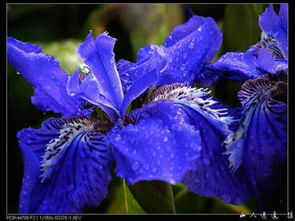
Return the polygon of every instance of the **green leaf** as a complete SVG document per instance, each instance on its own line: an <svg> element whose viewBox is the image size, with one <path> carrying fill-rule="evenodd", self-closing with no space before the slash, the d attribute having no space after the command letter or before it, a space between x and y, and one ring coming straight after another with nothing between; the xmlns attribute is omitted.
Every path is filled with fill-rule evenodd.
<svg viewBox="0 0 295 221"><path fill-rule="evenodd" d="M241 205L237 205L231 204L226 203L219 198L217 197L211 197L199 196L199 195L189 191L183 184L179 185L174 186L174 191L176 192L175 197L175 202L176 212L179 213L212 213L210 214L219 213L243 213L247 214L251 213L251 209L245 204Z"/></svg>
<svg viewBox="0 0 295 221"><path fill-rule="evenodd" d="M126 213L131 214L144 214L145 212L141 206L138 203L135 199L130 191L126 185L125 180L122 179L124 195L124 202Z"/></svg>
<svg viewBox="0 0 295 221"><path fill-rule="evenodd" d="M175 186L174 189L179 189L175 196L175 208L177 213L200 213L205 211L202 211L205 200L193 193L188 191L184 185L177 185L179 186Z"/></svg>
<svg viewBox="0 0 295 221"><path fill-rule="evenodd" d="M134 197L144 210L149 213L175 213L174 198L172 189L171 185L165 182L161 181L142 181L130 186L129 187L129 188Z"/></svg>
<svg viewBox="0 0 295 221"><path fill-rule="evenodd" d="M242 213L247 214L251 214L251 210L245 205L238 205L230 204L226 203L220 199L216 197L214 197L215 204L213 206L211 210L211 213L236 213L240 214Z"/></svg>

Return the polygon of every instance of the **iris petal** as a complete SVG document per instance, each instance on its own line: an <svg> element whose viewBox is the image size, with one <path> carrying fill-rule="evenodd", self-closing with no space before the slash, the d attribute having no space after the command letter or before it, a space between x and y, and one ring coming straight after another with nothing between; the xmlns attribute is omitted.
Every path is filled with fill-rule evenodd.
<svg viewBox="0 0 295 221"><path fill-rule="evenodd" d="M166 38L163 46L148 45L143 49L139 50L138 56L138 60L136 63L132 63L125 61L120 61L119 64L120 68L119 69L123 84L131 85L140 75L145 73L147 68L156 68L162 71L161 72L158 85L162 85L179 82L189 82L191 85L194 80L200 80L205 77L199 74L203 66L212 59L221 45L222 34L214 20L211 18L206 18L199 16L193 16L189 21L182 25L176 26L170 36ZM163 60L159 63L154 63L155 57Z"/></svg>
<svg viewBox="0 0 295 221"><path fill-rule="evenodd" d="M234 134L227 138L227 153L230 154L230 162L235 169L241 165L246 168L248 178L251 182L257 198L260 205L260 209L270 210L276 195L286 178L285 170L286 172L287 142L287 105L282 101L276 99L282 97L286 91L286 82L273 82L267 79L260 79L250 80L245 83L239 93L239 97L243 106L243 117L241 121L240 126Z"/></svg>
<svg viewBox="0 0 295 221"><path fill-rule="evenodd" d="M76 70L69 78L66 87L68 93L72 96L77 96L95 105L96 106L98 106L107 114L111 121L115 121L118 118L119 114L118 110L114 107L110 100L102 94L97 79L92 75L94 74L90 73L86 76L82 77L85 79L81 80L80 78L80 74L79 70Z"/></svg>
<svg viewBox="0 0 295 221"><path fill-rule="evenodd" d="M123 99L123 93L120 79L116 67L114 54L113 49L115 43L115 39L110 37L105 33L101 34L94 40L92 36L92 32L90 32L86 39L84 43L80 44L78 48L78 52L83 61L88 65L97 81L101 94L109 100L115 109L119 110Z"/></svg>
<svg viewBox="0 0 295 221"><path fill-rule="evenodd" d="M229 163L228 157L224 155L225 147L221 145L226 136L222 133L218 127L204 117L202 117L194 110L185 106L184 108L192 120L196 128L200 128L200 141L202 146L200 156L198 159L194 160L194 164L192 169L188 171L183 179L184 184L188 187L189 190L203 196L216 196L227 202L225 203L241 204L247 200L252 196L251 190L247 182L247 178L243 173L242 169L238 170L234 174L229 167Z"/></svg>
<svg viewBox="0 0 295 221"><path fill-rule="evenodd" d="M226 150L222 143L226 136L232 133L230 129L235 127L234 123L236 119L239 119L240 112L237 108L228 110L228 108L216 99L210 96L208 90L202 88L198 89L189 87L183 84L177 83L158 88L151 97L151 101L162 100L168 100L172 101L176 104L184 111L190 122L199 132L198 142L201 144L200 152L200 156L193 161L193 165L186 173L182 181L184 182L191 191L206 196L217 196L229 203L240 204L251 197L251 192L247 183L246 176L242 176L242 172L240 171L233 174L229 166L229 159L223 154Z"/></svg>
<svg viewBox="0 0 295 221"><path fill-rule="evenodd" d="M156 69L152 70L152 71L145 74L138 78L136 82L133 83L131 87L126 94L123 101L121 109L121 115L124 116L127 108L130 103L141 94L153 85L157 83L159 76Z"/></svg>
<svg viewBox="0 0 295 221"><path fill-rule="evenodd" d="M195 80L199 81L205 78L200 73L204 65L212 59L220 47L222 39L222 34L215 21L211 18L206 18L199 16L193 16L188 22L175 28L169 37L165 39L165 46L169 55L172 55L170 59L170 64L163 75L163 79L159 84L165 84L179 82L189 82L191 83Z"/></svg>
<svg viewBox="0 0 295 221"><path fill-rule="evenodd" d="M259 24L262 30L266 33L274 37L278 42L283 52L286 59L287 59L288 55L288 38L287 34L288 28L288 4L281 4L280 9L279 15L276 14L274 10L272 5L270 5L260 17L259 20Z"/></svg>
<svg viewBox="0 0 295 221"><path fill-rule="evenodd" d="M197 114L205 118L219 129L221 133L226 134L230 133L230 128L234 122L234 117L229 114L227 107L214 97L210 96L210 92L208 89L200 88L198 89L187 86L187 84L178 83L167 85L160 87L154 91L149 101L151 102L159 100L168 100L172 101L176 104L178 104L182 107L188 107L199 113Z"/></svg>
<svg viewBox="0 0 295 221"><path fill-rule="evenodd" d="M97 206L100 201L104 198L107 192L107 186L110 180L111 156L104 135L93 129L94 120L89 118L75 118L63 119L51 118L44 122L41 129L34 129L30 128L24 129L17 134L21 149L23 153L25 169L20 199L19 210L20 213L81 213L85 208Z"/></svg>
<svg viewBox="0 0 295 221"><path fill-rule="evenodd" d="M116 162L116 171L118 176L125 178L128 184L132 184L138 181L145 180L162 180L174 184L180 181L185 173L190 167L192 162L198 155L200 150L199 141L199 133L194 126L190 124L189 120L184 112L181 108L169 101L157 101L144 106L143 108L133 111L130 117L136 122L123 127L115 127L109 136L113 147L114 158Z"/></svg>
<svg viewBox="0 0 295 221"><path fill-rule="evenodd" d="M122 85L125 93L129 90L133 83L137 81L141 76L147 73L152 71L152 70L157 68L158 72L164 70L168 63L167 55L165 51L166 49L165 48L160 46L149 44L143 48L138 50L137 61L138 62L134 63L124 60L125 59L120 59L117 64L120 75L120 77L122 81Z"/></svg>
<svg viewBox="0 0 295 221"><path fill-rule="evenodd" d="M280 71L285 71L288 67L286 60L276 59L273 58L271 52L265 49L261 49L256 56L256 48L250 48L246 53L238 52L229 52L220 57L214 64L207 65L205 68L207 72L211 72L211 76L212 75L216 74L231 80L242 82L244 82L249 79L253 79L261 77L266 73L275 74Z"/></svg>
<svg viewBox="0 0 295 221"><path fill-rule="evenodd" d="M58 62L51 56L41 53L41 47L39 46L21 42L11 37L7 37L7 50L8 62L13 65L17 72L18 72L29 82L35 87L35 93L31 100L36 106L36 107L44 111L52 111L56 113L60 113L65 117L78 116L76 115L85 116L90 115L90 113L83 111L81 105L81 100L68 95L65 88L68 74L65 71L61 69Z"/></svg>

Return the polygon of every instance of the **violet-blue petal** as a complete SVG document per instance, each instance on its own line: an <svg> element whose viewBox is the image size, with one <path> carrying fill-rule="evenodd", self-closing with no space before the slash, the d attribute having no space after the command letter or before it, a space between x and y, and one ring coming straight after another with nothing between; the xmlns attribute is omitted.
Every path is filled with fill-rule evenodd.
<svg viewBox="0 0 295 221"><path fill-rule="evenodd" d="M231 166L235 168L242 166L246 168L247 176L250 181L261 209L267 210L274 209L272 208L276 195L280 190L286 179L286 175L287 139L287 105L282 99L286 94L286 82L271 82L270 80L262 78L248 81L243 85L239 93L240 100L243 105L243 116L240 125L234 134L227 138L227 152L230 156Z"/></svg>
<svg viewBox="0 0 295 221"><path fill-rule="evenodd" d="M288 29L288 4L281 4L280 9L279 15L276 14L271 4L259 18L259 24L262 30L266 33L272 36L277 40L280 47L286 59L287 59L288 55L288 33L287 35Z"/></svg>
<svg viewBox="0 0 295 221"><path fill-rule="evenodd" d="M115 127L109 135L109 139L113 148L113 156L116 163L116 172L118 176L125 178L128 184L132 184L139 181L146 180L162 180L174 184L180 181L187 170L191 167L192 161L198 157L200 149L199 140L200 140L199 131L190 123L188 118L182 109L178 106L169 101L158 101L146 105L141 109L134 110L129 117L135 121L135 123L124 126Z"/></svg>
<svg viewBox="0 0 295 221"><path fill-rule="evenodd" d="M215 63L210 66L208 66L208 70L210 70L215 73L232 80L242 82L246 81L248 79L256 78L261 74L257 71L255 66L248 65L244 58L244 53L238 52L228 52L219 58Z"/></svg>
<svg viewBox="0 0 295 221"><path fill-rule="evenodd" d="M98 80L94 77L92 73L87 74L87 76L84 76L82 80L80 78L80 74L79 70L76 70L73 74L69 76L68 81L66 87L68 94L72 96L76 96L87 101L92 104L99 107L107 114L109 118L112 122L117 120L120 116L119 112L113 105L109 99L103 95L99 86Z"/></svg>
<svg viewBox="0 0 295 221"><path fill-rule="evenodd" d="M84 63L88 65L97 81L99 89L101 94L109 100L115 109L119 110L123 100L123 93L121 83L118 72L117 72L113 50L116 39L112 38L105 33L101 34L94 40L92 36L92 32L90 32L86 39L84 43L80 44L77 50Z"/></svg>
<svg viewBox="0 0 295 221"><path fill-rule="evenodd" d="M137 62L133 63L123 59L120 59L117 64L121 79L124 92L127 93L131 86L135 82L143 75L155 69L159 72L166 68L168 64L167 54L164 47L160 46L149 44L144 47L138 50Z"/></svg>
<svg viewBox="0 0 295 221"><path fill-rule="evenodd" d="M136 98L144 92L154 84L155 84L158 82L159 76L158 71L155 69L143 75L138 78L136 82L134 82L124 97L124 99L121 108L121 116L124 116L129 104Z"/></svg>
<svg viewBox="0 0 295 221"><path fill-rule="evenodd" d="M286 61L281 59L273 59L271 52L266 49L261 49L257 56L255 48L250 48L246 53L238 52L229 52L220 57L214 64L208 65L205 67L207 72L211 72L211 75L218 75L234 81L244 82L249 79L253 79L261 77L266 73L275 74L280 71L285 70L289 67Z"/></svg>
<svg viewBox="0 0 295 221"><path fill-rule="evenodd" d="M221 45L222 39L222 34L215 21L211 17L206 18L199 16L193 16L188 22L175 28L174 29L170 36L165 39L164 47L167 47L167 54L170 55L170 64L163 74L163 80L160 79L160 84L163 84L179 82L188 82L192 84L195 80L200 80L204 78L199 74L205 64L212 60Z"/></svg>
<svg viewBox="0 0 295 221"><path fill-rule="evenodd" d="M199 80L196 82L203 87L211 87L215 85L222 77L220 74L217 74L218 71L211 71L213 70L209 67L212 67L212 64L206 64L203 68L198 75L199 76L200 76Z"/></svg>
<svg viewBox="0 0 295 221"><path fill-rule="evenodd" d="M165 39L163 46L148 45L143 49L139 50L137 62L133 63L124 61L119 62L119 70L123 85L127 83L126 89L141 75L145 73L149 67L152 69L156 68L161 71L158 85L162 85L180 82L187 82L191 84L196 80L201 80L203 77L199 74L204 65L211 61L221 45L222 33L213 19L209 17L207 18L199 16L194 16L184 24L175 27L170 36ZM158 63L154 63L155 57L162 59L162 62Z"/></svg>
<svg viewBox="0 0 295 221"><path fill-rule="evenodd" d="M68 96L66 89L67 73L61 69L58 62L52 57L41 52L41 47L37 45L32 45L29 43L24 43L8 36L7 41L7 54L8 62L13 65L17 72L29 82L32 84L35 89L35 93L32 99L33 104L38 108L44 111L52 111L56 113L60 113L66 117L75 116L79 115L83 116L83 109L81 106L81 101L74 97ZM85 116L90 114L84 112Z"/></svg>
<svg viewBox="0 0 295 221"><path fill-rule="evenodd" d="M200 117L200 114L194 110L188 107L184 107L185 110L190 117L196 128L200 128L201 155L194 161L193 168L188 171L183 179L183 183L187 186L189 190L203 196L216 196L228 203L237 204L241 204L252 197L251 190L247 181L247 177L244 175L242 170L233 173L229 167L229 162L228 157L224 155L225 147L221 145L225 137L225 136L217 126L204 117Z"/></svg>
<svg viewBox="0 0 295 221"><path fill-rule="evenodd" d="M20 197L19 208L19 213L81 213L87 208L97 206L107 193L107 186L110 180L111 162L111 158L110 151L104 136L98 132L91 129L92 120L88 118L73 118L63 119L51 118L42 123L42 128L38 129L29 128L21 130L18 134L19 144L24 156L24 175Z"/></svg>
<svg viewBox="0 0 295 221"><path fill-rule="evenodd" d="M199 136L198 141L201 145L200 152L200 156L193 161L193 167L187 171L183 181L188 187L192 191L200 195L209 196L217 196L229 203L240 204L251 197L251 191L247 182L247 177L242 175L242 171L237 174L233 174L230 168L230 162L224 154L226 150L222 143L225 138L232 133L231 129L235 128L234 121L240 119L240 110L236 108L232 109L228 109L225 105L215 98L210 96L210 91L202 88L197 89L189 87L184 84L177 83L175 84L163 86L155 90L151 98L152 101L167 99L172 101L180 107L184 111L190 122L199 132Z"/></svg>

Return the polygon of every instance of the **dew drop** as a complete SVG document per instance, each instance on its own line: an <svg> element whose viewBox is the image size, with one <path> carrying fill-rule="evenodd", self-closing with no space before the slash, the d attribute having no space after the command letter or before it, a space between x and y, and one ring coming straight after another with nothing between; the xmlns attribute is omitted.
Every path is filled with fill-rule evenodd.
<svg viewBox="0 0 295 221"><path fill-rule="evenodd" d="M119 136L117 136L113 139L118 142L119 141L121 140L121 137Z"/></svg>
<svg viewBox="0 0 295 221"><path fill-rule="evenodd" d="M163 141L166 142L168 141L168 137L166 136L165 136Z"/></svg>
<svg viewBox="0 0 295 221"><path fill-rule="evenodd" d="M180 68L180 71L184 71L185 70L185 66L183 64Z"/></svg>
<svg viewBox="0 0 295 221"><path fill-rule="evenodd" d="M174 179L170 179L169 182L172 184L176 184L176 181Z"/></svg>
<svg viewBox="0 0 295 221"><path fill-rule="evenodd" d="M139 164L137 161L132 164L132 168L134 171L138 170L140 165Z"/></svg>
<svg viewBox="0 0 295 221"><path fill-rule="evenodd" d="M194 47L194 44L195 43L191 42L188 47L191 49L195 48Z"/></svg>

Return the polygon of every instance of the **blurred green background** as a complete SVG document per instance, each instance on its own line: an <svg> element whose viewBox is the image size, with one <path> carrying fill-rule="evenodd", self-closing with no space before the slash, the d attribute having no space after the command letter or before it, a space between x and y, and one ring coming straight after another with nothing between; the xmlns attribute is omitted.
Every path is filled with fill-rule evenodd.
<svg viewBox="0 0 295 221"><path fill-rule="evenodd" d="M95 37L105 31L117 39L115 50L116 60L122 58L132 61L136 60L137 50L149 43L161 45L165 37L167 37L175 26L185 22L184 5L176 4L75 4L7 4L8 26L8 35L23 41L42 45L45 53L55 56L60 62L61 67L69 73L73 72L81 62L76 53L76 46L85 40L89 30L93 30ZM16 133L23 128L30 127L39 128L42 121L55 114L43 113L31 104L30 98L33 94L33 88L21 76L16 74L12 66L7 64L8 86L8 213L17 212L18 204L18 196L21 188L22 170L22 157L17 144ZM232 4L228 5L218 4L194 4L189 6L196 15L214 18L223 32L223 43L214 60L227 51L244 51L260 40L260 30L258 24L258 15L264 11L267 5L259 4L242 4L238 5ZM255 208L255 200L252 200L241 206L226 204L214 197L200 197L187 191L183 185L179 184L173 187L176 213L248 213ZM85 211L89 213L140 213L144 212L134 199L122 180L114 177L109 187L109 194L98 207ZM239 106L236 94L242 84L232 82L222 79L212 90L216 97L233 106Z"/></svg>

